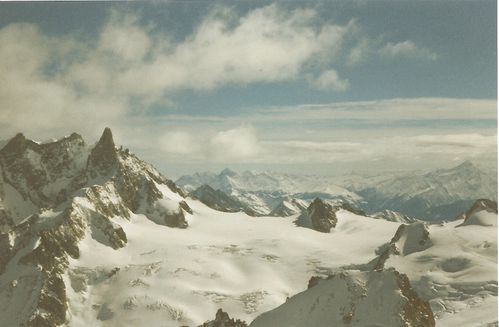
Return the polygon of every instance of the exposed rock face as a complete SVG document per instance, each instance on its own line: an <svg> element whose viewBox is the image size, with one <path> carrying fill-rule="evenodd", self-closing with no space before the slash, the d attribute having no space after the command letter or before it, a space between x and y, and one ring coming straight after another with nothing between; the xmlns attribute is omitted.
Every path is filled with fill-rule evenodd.
<svg viewBox="0 0 499 327"><path fill-rule="evenodd" d="M284 198L269 214L270 216L281 217L285 217L304 212L307 208L306 202L302 200L293 198Z"/></svg>
<svg viewBox="0 0 499 327"><path fill-rule="evenodd" d="M83 161L86 154L86 146L80 135L74 133L69 136L51 143L39 144L27 139L21 134L17 134L0 152L0 163L3 181L16 189L24 199L30 201L38 206L48 207L66 200L66 194L79 188L75 180L78 176L82 174L85 167Z"/></svg>
<svg viewBox="0 0 499 327"><path fill-rule="evenodd" d="M355 207L349 203L344 201L343 201L338 205L337 209L342 209L350 212L360 216L365 216L366 214L365 212L360 209Z"/></svg>
<svg viewBox="0 0 499 327"><path fill-rule="evenodd" d="M221 309L218 309L215 319L211 321L205 322L204 324L199 326L200 327L246 327L248 326L245 322L238 319L236 320L232 318L225 312Z"/></svg>
<svg viewBox="0 0 499 327"><path fill-rule="evenodd" d="M325 202L318 198L316 198L309 206L304 214L301 215L296 222L298 226L308 227L320 232L329 233L331 229L335 227L337 222L336 211L331 204Z"/></svg>
<svg viewBox="0 0 499 327"><path fill-rule="evenodd" d="M233 197L228 195L220 190L215 190L207 184L201 186L195 190L189 193L189 196L200 201L212 209L224 212L238 212L243 211L249 215L253 216L257 216L258 214L252 210L247 207L237 199Z"/></svg>
<svg viewBox="0 0 499 327"><path fill-rule="evenodd" d="M430 327L436 325L429 303L419 298L413 289L406 275L398 273L394 268L389 270L364 272L356 271L342 271L332 275L325 279L314 277L309 283L309 289L290 298L283 305L256 318L249 326L254 327L289 326L303 327L314 326L385 326L389 327L410 326Z"/></svg>
<svg viewBox="0 0 499 327"><path fill-rule="evenodd" d="M400 225L391 241L379 247L375 252L378 256L368 264L370 269L379 270L383 269L386 261L390 255L400 255L404 256L413 253L423 251L432 246L432 243L428 227L424 222L417 222L408 225L404 224Z"/></svg>
<svg viewBox="0 0 499 327"><path fill-rule="evenodd" d="M185 228L187 224L184 212L193 213L183 198L183 194L172 181L168 180L153 168L125 150L116 147L110 129L106 128L97 144L89 151L81 137L76 133L57 141L40 144L27 139L21 134L16 135L0 152L0 297L14 297L22 300L12 301L0 301L0 315L7 326L57 326L65 323L67 310L66 287L62 277L66 272L70 258L79 259L79 242L87 234L99 242L114 249L123 248L127 242L127 236L116 218L129 219L132 213L143 213L150 219L165 226ZM163 206L166 201L171 204ZM23 281L19 286L18 279Z"/></svg>
<svg viewBox="0 0 499 327"><path fill-rule="evenodd" d="M111 130L106 127L100 139L92 150L88 158L87 168L91 173L93 178L97 173L103 174L110 173L117 166L118 162L118 155L115 146Z"/></svg>
<svg viewBox="0 0 499 327"><path fill-rule="evenodd" d="M485 199L479 199L464 213L458 216L455 220L463 219L463 222L459 225L457 227L469 225L495 226L497 226L497 202L491 200Z"/></svg>

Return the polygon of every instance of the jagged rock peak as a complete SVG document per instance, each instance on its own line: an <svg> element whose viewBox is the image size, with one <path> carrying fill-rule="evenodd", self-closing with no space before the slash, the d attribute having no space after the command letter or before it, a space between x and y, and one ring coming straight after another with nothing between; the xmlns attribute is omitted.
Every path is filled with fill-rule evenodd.
<svg viewBox="0 0 499 327"><path fill-rule="evenodd" d="M28 140L22 133L19 133L11 139L0 151L1 154L6 154L21 153L25 151L28 146L30 142L34 144L37 144L32 141Z"/></svg>
<svg viewBox="0 0 499 327"><path fill-rule="evenodd" d="M115 145L114 142L112 132L110 128L108 127L107 126L104 130L102 135L97 144L98 145L105 148L111 148L114 150Z"/></svg>
<svg viewBox="0 0 499 327"><path fill-rule="evenodd" d="M225 312L221 309L218 309L217 313L216 311L216 316L214 320L206 322L202 325L198 326L201 327L246 327L248 326L245 322L238 319L236 320L232 318Z"/></svg>
<svg viewBox="0 0 499 327"><path fill-rule="evenodd" d="M110 128L106 127L101 137L92 150L88 159L88 168L95 168L102 173L107 171L114 167L118 160L118 156L113 138L112 133Z"/></svg>
<svg viewBox="0 0 499 327"><path fill-rule="evenodd" d="M308 207L306 211L301 215L297 218L296 224L303 227L308 227L320 232L329 233L331 229L335 227L337 222L336 211L331 204L325 202L319 198L316 198Z"/></svg>

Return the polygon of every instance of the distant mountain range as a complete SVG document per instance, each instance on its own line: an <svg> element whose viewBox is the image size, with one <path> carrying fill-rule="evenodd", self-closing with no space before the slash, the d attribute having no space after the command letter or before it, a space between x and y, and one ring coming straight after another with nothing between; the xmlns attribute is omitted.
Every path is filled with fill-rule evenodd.
<svg viewBox="0 0 499 327"><path fill-rule="evenodd" d="M347 178L338 178L310 175L286 174L268 171L262 172L247 171L240 173L227 169L219 173L197 173L180 177L175 183L189 192L203 185L208 185L215 190L219 190L238 200L251 210L261 215L290 215L299 213L299 207L305 206L317 197L334 202L349 203L352 207L360 209L379 218L385 216L390 220L405 222L415 218L428 221L439 221L452 219L472 204L478 198L497 199L497 177L481 170L469 161L450 169L440 169L428 173L414 172L402 174L382 175L369 177L352 175ZM296 201L302 204L296 206Z"/></svg>
<svg viewBox="0 0 499 327"><path fill-rule="evenodd" d="M233 327L314 326L435 326L497 326L497 203L484 198L477 201L453 221L430 225L387 209L368 216L358 207L367 205L363 189L374 188L385 197L422 198L431 204L450 203L489 192L491 180L468 162L455 168L421 175L398 176L373 183L369 179L359 191L344 183L343 187L320 177L250 172L238 174L228 170L210 177L222 190L207 185L198 174L187 193L153 167L114 142L110 128L105 130L97 143L88 144L76 133L54 141L39 144L18 133L0 151L0 326L173 326ZM268 212L263 218L249 206Z"/></svg>

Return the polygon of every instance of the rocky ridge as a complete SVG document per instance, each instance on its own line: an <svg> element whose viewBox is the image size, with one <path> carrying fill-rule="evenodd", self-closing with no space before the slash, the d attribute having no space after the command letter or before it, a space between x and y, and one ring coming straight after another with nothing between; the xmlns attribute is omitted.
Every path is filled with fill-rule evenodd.
<svg viewBox="0 0 499 327"><path fill-rule="evenodd" d="M182 199L184 194L172 182L128 151L115 146L111 130L106 128L99 141L91 148L87 147L81 136L75 133L58 141L41 144L27 139L21 134L16 135L0 151L1 182L0 187L0 221L2 229L0 235L0 296L24 299L22 304L18 301L2 302L0 314L9 318L5 321L8 325L39 326L56 326L65 323L67 306L66 289L63 279L70 258L79 258L78 242L87 235L101 243L116 250L126 245L127 237L119 223L120 219L129 219L131 213L141 213L156 223L172 227L187 228L185 214L192 211ZM19 286L17 280L25 280Z"/></svg>
<svg viewBox="0 0 499 327"><path fill-rule="evenodd" d="M299 226L311 228L317 231L325 233L329 233L331 229L335 227L337 222L336 213L337 210L330 204L318 198L316 198L308 207L304 213L297 218L296 224Z"/></svg>
<svg viewBox="0 0 499 327"><path fill-rule="evenodd" d="M332 326L436 326L432 311L428 302L421 299L413 289L406 275L400 273L393 269L378 271L341 271L324 278L312 277L307 290L292 297L279 307L263 314L256 318L249 326L255 327L280 326L321 326L326 322Z"/></svg>

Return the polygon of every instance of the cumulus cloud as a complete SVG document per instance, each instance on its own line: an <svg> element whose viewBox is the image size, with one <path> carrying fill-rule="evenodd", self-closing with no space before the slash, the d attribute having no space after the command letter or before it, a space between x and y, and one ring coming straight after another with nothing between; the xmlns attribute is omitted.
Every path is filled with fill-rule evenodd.
<svg viewBox="0 0 499 327"><path fill-rule="evenodd" d="M323 72L315 79L310 80L311 85L316 88L320 90L346 91L350 86L350 84L348 80L340 78L336 71L331 69L332 70L327 70Z"/></svg>
<svg viewBox="0 0 499 327"><path fill-rule="evenodd" d="M379 51L382 56L390 58L406 57L409 58L420 58L432 60L438 60L438 55L427 48L416 45L413 41L407 40L406 41L395 43L389 42L383 47Z"/></svg>
<svg viewBox="0 0 499 327"><path fill-rule="evenodd" d="M183 131L174 131L163 134L159 139L159 148L163 151L169 154L181 154L179 155L192 154L197 152L200 150L200 146L198 142L196 142L195 138L188 133Z"/></svg>
<svg viewBox="0 0 499 327"><path fill-rule="evenodd" d="M42 137L75 130L94 133L105 125L118 126L125 130L132 126L137 113L159 103L165 103L176 92L182 90L210 90L231 84L269 83L289 81L306 77L310 68L335 63L344 47L344 39L354 32L356 22L352 21L344 25L320 22L314 9L289 9L273 4L248 11L242 16L224 7L218 7L206 15L192 33L181 40L175 40L169 34L143 25L138 16L113 11L95 39L84 39L75 35L49 36L31 24L12 24L0 29L0 118L3 133L9 135L19 130L29 130ZM331 72L321 77L319 85L342 89L347 85L344 80L336 79Z"/></svg>
<svg viewBox="0 0 499 327"><path fill-rule="evenodd" d="M177 159L183 161L197 161L199 160L211 162L244 162L247 160L253 160L260 155L261 147L260 141L254 128L250 126L240 126L238 127L210 132L208 131L198 132L174 131L163 134L158 141L160 147L163 152L172 159Z"/></svg>
<svg viewBox="0 0 499 327"><path fill-rule="evenodd" d="M364 38L359 41L349 52L347 56L347 65L352 66L363 62L367 60L372 51L371 47L368 40Z"/></svg>

